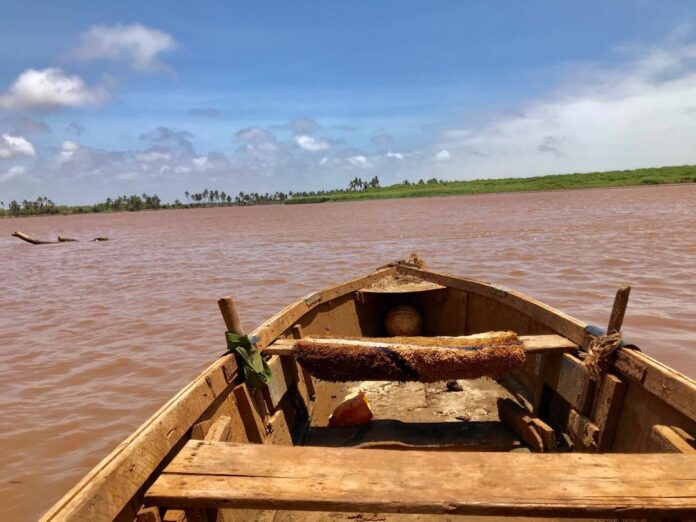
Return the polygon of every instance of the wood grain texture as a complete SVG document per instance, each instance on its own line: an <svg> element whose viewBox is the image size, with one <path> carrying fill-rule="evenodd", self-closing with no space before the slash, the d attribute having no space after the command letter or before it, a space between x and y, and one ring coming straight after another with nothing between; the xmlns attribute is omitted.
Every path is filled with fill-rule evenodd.
<svg viewBox="0 0 696 522"><path fill-rule="evenodd" d="M498 399L497 403L498 413L500 420L517 434L533 451L540 452L544 452L544 444L542 436L539 431L535 426L530 415L517 403L509 399Z"/></svg>
<svg viewBox="0 0 696 522"><path fill-rule="evenodd" d="M234 388L233 393L246 433L247 439L250 442L260 444L264 443L265 437L265 428L262 419L254 405L250 395L245 384L240 384Z"/></svg>
<svg viewBox="0 0 696 522"><path fill-rule="evenodd" d="M671 427L662 425L656 425L652 428L650 440L652 451L658 453L682 453L696 456L696 449L690 444L689 439L693 442L694 438L687 434L685 439L678 431Z"/></svg>
<svg viewBox="0 0 696 522"><path fill-rule="evenodd" d="M679 454L647 454L636 460L635 455L482 453L411 451L405 459L403 453L390 450L242 445L191 441L183 448L153 485L146 497L146 503L175 507L229 507L357 512L538 516L617 517L692 516L696 509L696 457Z"/></svg>
<svg viewBox="0 0 696 522"><path fill-rule="evenodd" d="M621 412L623 403L627 388L625 383L617 377L611 374L605 374L599 387L593 409L592 420L599 428L598 451L605 452L610 450Z"/></svg>
<svg viewBox="0 0 696 522"><path fill-rule="evenodd" d="M587 413L591 405L592 382L587 370L580 360L570 354L560 354L558 355L550 355L544 358L538 368L539 375L544 382L567 402L573 408L582 413Z"/></svg>
<svg viewBox="0 0 696 522"><path fill-rule="evenodd" d="M696 381L691 379L645 354L632 349L622 349L617 351L615 366L623 375L641 384L643 388L657 397L692 421L696 423Z"/></svg>
<svg viewBox="0 0 696 522"><path fill-rule="evenodd" d="M622 326L626 310L631 289L629 285L624 285L617 291L610 316L607 329L607 334L612 334L620 331Z"/></svg>

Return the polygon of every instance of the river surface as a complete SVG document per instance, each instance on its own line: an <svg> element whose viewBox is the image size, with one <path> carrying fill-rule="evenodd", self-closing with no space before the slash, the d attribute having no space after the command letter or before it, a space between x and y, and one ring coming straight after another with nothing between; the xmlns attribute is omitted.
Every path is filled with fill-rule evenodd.
<svg viewBox="0 0 696 522"><path fill-rule="evenodd" d="M696 187L691 185L373 201L292 206L241 207L0 220L1 303L0 308L0 507L4 520L31 520L40 515L106 454L224 350L223 327L215 299L226 293L235 296L244 326L250 329L291 301L323 287L356 277L392 260L417 252L435 270L491 281L519 290L585 321L606 326L616 289L624 282L634 286L624 326L625 336L647 352L693 378L696 374ZM61 235L85 239L106 235L112 240L102 243L84 242L34 246L8 236L16 228L45 239Z"/></svg>

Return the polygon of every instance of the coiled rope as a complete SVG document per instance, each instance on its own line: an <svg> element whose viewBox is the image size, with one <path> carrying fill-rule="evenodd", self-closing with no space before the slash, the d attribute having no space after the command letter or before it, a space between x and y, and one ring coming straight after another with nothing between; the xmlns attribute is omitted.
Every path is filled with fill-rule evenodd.
<svg viewBox="0 0 696 522"><path fill-rule="evenodd" d="M588 347L587 353L584 359L584 364L593 378L597 381L605 373L612 355L622 344L622 335L620 331L614 333L595 337L590 343Z"/></svg>

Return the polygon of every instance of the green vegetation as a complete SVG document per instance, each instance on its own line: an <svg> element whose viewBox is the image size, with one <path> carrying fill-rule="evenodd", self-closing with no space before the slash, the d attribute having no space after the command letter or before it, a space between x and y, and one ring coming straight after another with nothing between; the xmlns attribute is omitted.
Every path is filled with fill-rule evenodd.
<svg viewBox="0 0 696 522"><path fill-rule="evenodd" d="M524 178L483 179L468 181L447 181L432 179L426 181L422 179L415 183L407 181L397 184L384 187L371 187L355 189L301 193L295 193L286 204L315 203L330 201L346 201L355 200L438 196L527 191L555 190L589 188L604 188L648 184L690 183L696 181L696 165L639 169L633 170L539 176Z"/></svg>
<svg viewBox="0 0 696 522"><path fill-rule="evenodd" d="M398 184L382 187L377 176L368 181L357 177L350 181L347 189L302 192L248 193L240 192L233 197L224 191L209 189L194 193L184 192L186 202L162 203L160 196L145 194L107 198L103 203L77 206L56 205L47 197L40 197L33 201L11 201L7 206L0 200L0 217L15 217L39 215L92 213L220 206L241 206L248 205L316 203L331 201L439 196L506 192L618 187L622 186L696 182L696 165L618 171L541 176L525 178L486 179L467 181L446 181L433 178L426 181L422 179L417 182L404 181Z"/></svg>

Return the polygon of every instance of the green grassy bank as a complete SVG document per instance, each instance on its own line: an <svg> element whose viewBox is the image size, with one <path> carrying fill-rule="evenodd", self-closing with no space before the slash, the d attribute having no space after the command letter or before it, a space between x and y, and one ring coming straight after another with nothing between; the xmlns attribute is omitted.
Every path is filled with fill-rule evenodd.
<svg viewBox="0 0 696 522"><path fill-rule="evenodd" d="M507 192L574 189L666 184L696 182L696 165L686 165L632 170L552 175L522 178L485 179L465 181L422 180L416 183L407 182L383 187L368 188L360 191L340 190L308 195L294 194L285 204L315 203L333 201L439 196Z"/></svg>

